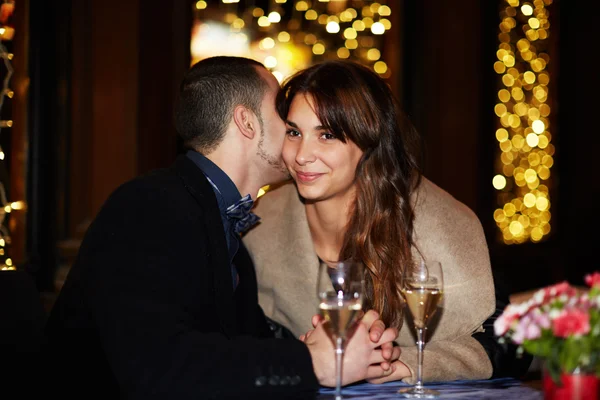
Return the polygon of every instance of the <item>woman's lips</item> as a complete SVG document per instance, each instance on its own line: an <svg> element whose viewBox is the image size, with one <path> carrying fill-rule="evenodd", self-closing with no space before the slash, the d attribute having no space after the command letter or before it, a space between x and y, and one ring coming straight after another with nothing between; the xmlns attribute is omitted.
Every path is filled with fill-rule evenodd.
<svg viewBox="0 0 600 400"><path fill-rule="evenodd" d="M305 173L296 171L297 180L303 183L309 183L314 181L323 175L325 175L321 173Z"/></svg>

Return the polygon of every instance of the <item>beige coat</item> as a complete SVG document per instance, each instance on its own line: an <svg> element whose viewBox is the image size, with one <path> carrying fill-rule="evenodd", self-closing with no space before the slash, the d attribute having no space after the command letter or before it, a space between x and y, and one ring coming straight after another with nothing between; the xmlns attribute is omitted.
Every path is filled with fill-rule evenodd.
<svg viewBox="0 0 600 400"><path fill-rule="evenodd" d="M416 243L427 259L441 261L444 277L444 292L443 309L436 327L428 330L424 355L424 381L444 381L460 379L488 379L492 373L492 365L483 347L471 337L472 333L483 330L482 324L495 310L495 297L488 249L480 221L470 209L430 181L423 179L417 195L415 227ZM259 302L267 316L288 327L297 337L311 329L311 318L318 310L316 283L318 260L312 241L304 206L301 202L294 184L290 183L269 192L258 200L255 211L263 220L243 238L251 254L256 267L259 291ZM401 360L412 371L412 378L404 380L413 384L416 375L417 355L414 335L407 318L396 341L402 348Z"/></svg>

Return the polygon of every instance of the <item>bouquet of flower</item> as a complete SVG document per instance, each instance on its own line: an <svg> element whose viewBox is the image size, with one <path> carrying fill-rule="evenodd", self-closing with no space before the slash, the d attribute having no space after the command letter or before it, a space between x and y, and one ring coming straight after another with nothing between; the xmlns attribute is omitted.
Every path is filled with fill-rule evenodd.
<svg viewBox="0 0 600 400"><path fill-rule="evenodd" d="M500 317L494 322L494 330L500 341L509 340L518 346L520 352L525 351L544 360L549 373L556 382L560 382L560 374L578 372L591 373L600 378L600 271L584 277L589 290L579 290L564 282L538 290L529 300L520 304L512 304L507 306Z"/></svg>

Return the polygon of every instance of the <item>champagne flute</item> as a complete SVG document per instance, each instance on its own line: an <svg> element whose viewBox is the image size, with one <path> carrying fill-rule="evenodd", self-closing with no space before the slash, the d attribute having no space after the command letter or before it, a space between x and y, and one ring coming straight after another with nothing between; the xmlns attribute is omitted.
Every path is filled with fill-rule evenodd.
<svg viewBox="0 0 600 400"><path fill-rule="evenodd" d="M416 384L412 387L400 390L399 392L410 398L435 398L439 396L439 391L424 388L422 381L423 359L423 351L425 343L425 334L428 323L437 310L438 306L442 299L443 291L443 277L441 263L437 261L426 261L421 260L408 274L405 278L401 291L412 316L417 335L418 364Z"/></svg>
<svg viewBox="0 0 600 400"><path fill-rule="evenodd" d="M336 356L336 383L335 396L336 400L342 399L341 389L343 356L346 345L355 331L362 307L363 293L363 264L354 260L347 260L333 263L320 262L317 284L317 291L320 312L324 319L324 328L334 343Z"/></svg>

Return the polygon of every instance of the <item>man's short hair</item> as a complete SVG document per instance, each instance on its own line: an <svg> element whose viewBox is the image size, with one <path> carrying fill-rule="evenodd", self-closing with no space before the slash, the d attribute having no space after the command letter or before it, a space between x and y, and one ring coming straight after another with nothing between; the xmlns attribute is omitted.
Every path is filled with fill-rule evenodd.
<svg viewBox="0 0 600 400"><path fill-rule="evenodd" d="M263 98L268 88L268 84L260 75L257 68L265 68L262 64L254 60L241 57L217 56L204 59L193 65L187 73L180 86L179 96L175 111L175 127L184 144L205 154L209 153L217 147L223 139L227 128L232 118L235 106L242 105L254 112L262 123L260 110Z"/></svg>

